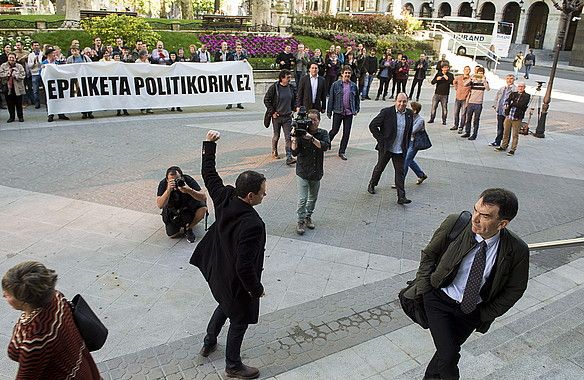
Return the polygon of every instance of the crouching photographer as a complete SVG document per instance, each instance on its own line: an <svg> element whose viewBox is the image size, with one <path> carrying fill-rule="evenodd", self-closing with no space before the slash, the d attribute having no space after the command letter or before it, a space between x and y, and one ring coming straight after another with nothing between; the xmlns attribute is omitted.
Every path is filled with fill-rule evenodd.
<svg viewBox="0 0 584 380"><path fill-rule="evenodd" d="M291 145L292 151L292 155L297 157L296 171L297 177L298 199L298 207L297 209L298 221L296 232L300 235L305 234L305 228L311 229L315 228L312 218L323 172L324 152L330 148L330 141L328 132L323 129L318 128L320 121L320 114L318 110L310 109L307 114L305 107L301 107L295 119L292 124L293 129L291 133L292 139Z"/></svg>
<svg viewBox="0 0 584 380"><path fill-rule="evenodd" d="M207 212L206 201L206 194L192 177L188 175L184 175L181 169L177 166L173 166L167 169L165 178L159 183L157 195L157 205L162 211L161 215L166 228L166 234L172 238L179 237L183 232L188 242L193 243L195 240L195 235L193 229L196 224L203 219Z"/></svg>

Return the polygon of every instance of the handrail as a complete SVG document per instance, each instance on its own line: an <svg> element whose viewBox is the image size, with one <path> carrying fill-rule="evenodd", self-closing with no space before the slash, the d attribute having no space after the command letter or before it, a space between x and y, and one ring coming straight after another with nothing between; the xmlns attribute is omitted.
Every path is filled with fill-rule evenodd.
<svg viewBox="0 0 584 380"><path fill-rule="evenodd" d="M475 46L474 44L475 52L473 58L474 61L476 61L476 54L477 50L485 54L485 58L494 62L495 64L495 71L499 62L497 58L491 56L492 52L489 48L487 48L482 44L475 40ZM455 41L454 50L456 50L456 43L461 40L457 36L455 32L439 22L431 22L435 33L438 28L441 33L446 34Z"/></svg>
<svg viewBox="0 0 584 380"><path fill-rule="evenodd" d="M584 238L573 238L575 239L570 239L550 241L528 244L528 247L533 250L541 250L557 248L561 248L584 245Z"/></svg>

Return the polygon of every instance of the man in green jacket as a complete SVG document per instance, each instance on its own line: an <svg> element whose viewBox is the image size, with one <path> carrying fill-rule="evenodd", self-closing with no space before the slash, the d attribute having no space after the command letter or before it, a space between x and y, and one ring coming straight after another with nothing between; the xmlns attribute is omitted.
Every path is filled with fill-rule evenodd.
<svg viewBox="0 0 584 380"><path fill-rule="evenodd" d="M412 288L417 297L422 297L436 351L427 367L424 379L460 379L458 364L461 346L474 330L485 333L495 318L504 314L520 299L527 287L529 263L529 250L527 244L506 228L511 220L517 215L518 201L514 193L504 189L486 189L480 196L474 207L471 221L461 233L452 242L448 243L448 236L457 220L457 215L450 215L435 232L430 242L422 251L422 256L416 279L416 286Z"/></svg>

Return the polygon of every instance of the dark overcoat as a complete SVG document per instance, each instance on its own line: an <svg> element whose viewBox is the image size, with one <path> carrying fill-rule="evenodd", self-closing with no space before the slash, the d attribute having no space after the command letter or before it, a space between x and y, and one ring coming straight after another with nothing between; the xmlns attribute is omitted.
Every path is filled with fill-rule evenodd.
<svg viewBox="0 0 584 380"><path fill-rule="evenodd" d="M371 133L377 142L375 149L381 152L385 151L389 151L392 146L397 134L397 116L395 106L390 106L392 107L383 108L380 112L370 123L369 128ZM407 152L408 146L411 136L413 125L413 113L410 109L406 109L406 123L404 137L401 143L403 153Z"/></svg>
<svg viewBox="0 0 584 380"><path fill-rule="evenodd" d="M257 323L259 314L259 300L264 290L261 282L266 238L265 225L253 207L236 196L234 186L226 186L216 171L215 164L216 143L205 141L203 145L202 177L214 205L216 220L194 250L190 263L198 267L209 284L212 294L232 323L252 324Z"/></svg>

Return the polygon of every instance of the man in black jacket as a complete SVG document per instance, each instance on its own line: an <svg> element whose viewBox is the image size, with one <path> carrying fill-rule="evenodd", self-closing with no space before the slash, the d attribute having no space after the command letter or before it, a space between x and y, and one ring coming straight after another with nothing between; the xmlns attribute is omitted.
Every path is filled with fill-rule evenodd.
<svg viewBox="0 0 584 380"><path fill-rule="evenodd" d="M375 189L385 168L390 160L392 161L395 173L395 183L398 198L397 203L404 205L412 202L406 198L404 184L404 159L411 136L413 124L413 114L411 110L407 108L408 99L406 93L399 93L396 98L394 106L382 109L378 115L371 121L369 128L373 136L377 142L375 149L378 150L378 160L373 172L367 189L370 194L375 194Z"/></svg>
<svg viewBox="0 0 584 380"><path fill-rule="evenodd" d="M415 72L414 75L409 96L410 99L413 99L413 95L416 84L418 86L417 90L416 101L419 101L419 99L423 82L425 80L428 67L428 62L426 59L426 55L422 53L419 60L415 62L414 67Z"/></svg>
<svg viewBox="0 0 584 380"><path fill-rule="evenodd" d="M296 102L297 111L300 107L304 106L306 110L316 109L323 113L326 111L326 98L325 79L318 75L318 64L313 62L309 66L309 73L301 78L297 91Z"/></svg>
<svg viewBox="0 0 584 380"><path fill-rule="evenodd" d="M279 81L271 85L268 89L264 97L264 104L266 107L266 112L264 116L264 125L267 129L272 121L274 131L272 139L272 157L276 159L280 158L278 151L278 143L281 131L284 131L285 140L286 164L291 165L297 161L292 157L291 148L291 135L290 137L292 118L292 114L296 101L296 88L290 83L292 76L291 70L281 70L279 77Z"/></svg>
<svg viewBox="0 0 584 380"><path fill-rule="evenodd" d="M242 341L248 325L257 323L259 315L259 298L264 295L264 288L261 282L266 238L265 224L253 207L261 203L266 193L266 181L262 174L252 171L245 171L238 176L235 186L225 186L216 169L216 142L220 137L219 132L210 130L203 145L202 174L205 185L214 204L216 220L196 248L189 262L198 267L209 284L212 294L219 304L209 322L200 355L206 357L217 348L217 338L228 317L230 321L226 349L226 377L250 379L259 377L259 369L242 364L240 353Z"/></svg>
<svg viewBox="0 0 584 380"><path fill-rule="evenodd" d="M440 71L436 73L435 77L432 79L431 83L436 86L435 92L432 99L432 103L430 119L427 123L433 123L435 118L437 108L439 103L441 104L442 112L442 124L446 125L447 114L448 112L447 106L448 102L449 92L454 80L453 74L449 72L450 67L447 65L442 65Z"/></svg>
<svg viewBox="0 0 584 380"><path fill-rule="evenodd" d="M513 156L517 148L519 136L519 131L522 125L522 121L529 106L531 98L529 94L525 92L525 82L517 82L517 92L512 92L507 99L505 103L505 113L506 115L503 126L504 126L503 137L500 147L495 148L495 151L506 151L507 147L508 147L511 134L512 134L511 150L506 154L509 156Z"/></svg>
<svg viewBox="0 0 584 380"><path fill-rule="evenodd" d="M363 65L363 71L365 76L363 88L361 94L361 100L371 100L368 94L369 94L370 87L373 80L378 69L378 61L376 55L376 51L373 47L369 52L369 55L364 58Z"/></svg>
<svg viewBox="0 0 584 380"><path fill-rule="evenodd" d="M284 51L279 53L277 57L276 58L276 64L278 64L280 70L292 70L292 67L296 64L296 60L292 52L291 51L291 47L290 45L286 45Z"/></svg>
<svg viewBox="0 0 584 380"><path fill-rule="evenodd" d="M315 227L311 217L314 210L323 173L324 152L330 148L330 140L327 131L319 128L320 118L319 110L314 109L310 109L307 115L312 121L306 132L302 135L298 134L299 126L292 138L292 154L297 157L296 171L298 186L298 206L297 210L298 220L296 232L300 235L305 234L305 228L314 229Z"/></svg>

